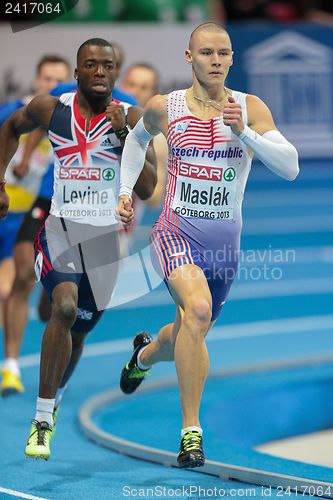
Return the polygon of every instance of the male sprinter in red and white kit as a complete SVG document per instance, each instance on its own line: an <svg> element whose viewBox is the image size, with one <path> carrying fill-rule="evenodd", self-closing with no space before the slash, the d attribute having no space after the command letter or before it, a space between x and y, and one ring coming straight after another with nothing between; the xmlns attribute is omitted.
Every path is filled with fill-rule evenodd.
<svg viewBox="0 0 333 500"><path fill-rule="evenodd" d="M153 257L160 268L177 308L174 324L163 326L154 342L147 333L140 333L134 340L134 351L130 361L122 370L121 387L124 393L132 393L142 381L151 366L160 361L175 360L180 390L183 424L178 462L180 467L201 467L205 460L202 444L202 431L199 419L200 400L208 370L209 360L204 338L221 311L236 272L242 222L241 213L242 201L253 153L269 168L277 174L289 180L294 180L299 171L297 150L277 131L269 109L258 97L225 88L224 83L233 60L232 46L228 33L218 24L210 22L199 26L192 32L185 62L192 65L193 81L191 88L152 98L146 105L143 118L128 135L122 158L121 183L118 211L126 224L133 218L133 210L128 210L133 187L143 164L146 148L151 138L162 131L168 142L169 150L167 194L163 210L152 231ZM221 252L224 248L225 259L221 262Z"/></svg>
<svg viewBox="0 0 333 500"><path fill-rule="evenodd" d="M78 49L75 76L78 81L78 93L63 94L58 98L49 95L37 97L26 106L13 114L4 124L0 131L0 180L4 177L5 168L17 147L19 135L40 126L46 129L54 151L54 193L52 198L50 214L35 241L36 257L35 270L52 301L51 317L44 332L41 355L39 395L36 410L25 452L28 457L49 459L50 453L50 441L54 432L57 413L55 399L58 388L63 388L71 375L81 355L85 336L95 325L110 302L117 275L119 255L119 221L114 217L119 190L120 162L124 141L128 131L126 123L133 128L142 114L140 109L118 101L112 101L112 92L115 79L114 51L110 43L96 37L85 42ZM148 161L135 189L140 197L145 199L152 194L156 181L156 166ZM6 215L8 202L3 179L0 184L0 216ZM109 121L105 113L105 108L112 102L113 113L109 110Z"/></svg>

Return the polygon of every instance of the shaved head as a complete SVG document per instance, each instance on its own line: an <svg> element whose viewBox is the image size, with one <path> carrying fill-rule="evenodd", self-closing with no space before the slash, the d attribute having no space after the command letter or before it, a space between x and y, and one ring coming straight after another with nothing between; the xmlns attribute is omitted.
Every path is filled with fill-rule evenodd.
<svg viewBox="0 0 333 500"><path fill-rule="evenodd" d="M230 38L229 33L220 25L214 22L207 22L200 25L191 33L189 43L189 50L192 50L193 46L195 40L197 35L202 32L212 32L226 34L230 41ZM231 45L231 40L230 43Z"/></svg>
<svg viewBox="0 0 333 500"><path fill-rule="evenodd" d="M77 64L79 59L79 58L82 51L84 47L90 46L107 47L113 50L113 48L111 44L107 41L105 39L97 38L91 38L82 43L77 52Z"/></svg>

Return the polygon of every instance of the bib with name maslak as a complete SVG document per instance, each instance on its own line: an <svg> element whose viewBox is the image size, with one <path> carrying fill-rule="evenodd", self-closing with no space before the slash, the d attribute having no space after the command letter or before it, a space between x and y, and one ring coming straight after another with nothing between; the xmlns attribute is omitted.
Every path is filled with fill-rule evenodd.
<svg viewBox="0 0 333 500"><path fill-rule="evenodd" d="M168 95L168 140L169 150L167 196L165 202L164 213L167 218L168 208L183 218L190 219L225 219L234 220L241 216L240 212L243 195L252 160L244 143L232 132L230 127L224 125L222 115L208 120L203 120L193 116L187 106L185 96L187 90L178 90ZM239 92L233 91L233 98L241 104L244 123L247 123L246 94Z"/></svg>

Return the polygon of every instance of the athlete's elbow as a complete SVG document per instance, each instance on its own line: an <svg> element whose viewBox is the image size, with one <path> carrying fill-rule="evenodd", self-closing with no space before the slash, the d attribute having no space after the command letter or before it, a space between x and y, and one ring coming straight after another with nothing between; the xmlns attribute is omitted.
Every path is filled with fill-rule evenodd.
<svg viewBox="0 0 333 500"><path fill-rule="evenodd" d="M6 135L7 138L13 139L18 141L20 136L20 135L15 118L14 118L12 114L2 125L1 128L2 133Z"/></svg>
<svg viewBox="0 0 333 500"><path fill-rule="evenodd" d="M288 168L285 172L284 178L289 181L294 181L298 175L299 174L299 170L298 155L296 148L294 146L290 145L291 147L288 156L288 158L286 158L286 164L288 164Z"/></svg>
<svg viewBox="0 0 333 500"><path fill-rule="evenodd" d="M286 180L289 181L294 181L298 175L299 173L299 169L298 164L294 164L296 165L288 165L288 169L284 169L284 171L281 176Z"/></svg>
<svg viewBox="0 0 333 500"><path fill-rule="evenodd" d="M292 181L294 181L298 175L299 173L299 168L298 163L289 173L287 180Z"/></svg>
<svg viewBox="0 0 333 500"><path fill-rule="evenodd" d="M300 170L299 167L298 159L298 155L296 150L295 148L294 154L294 158L292 162L291 163L291 167L288 173L288 175L287 179L290 181L294 181L298 175Z"/></svg>

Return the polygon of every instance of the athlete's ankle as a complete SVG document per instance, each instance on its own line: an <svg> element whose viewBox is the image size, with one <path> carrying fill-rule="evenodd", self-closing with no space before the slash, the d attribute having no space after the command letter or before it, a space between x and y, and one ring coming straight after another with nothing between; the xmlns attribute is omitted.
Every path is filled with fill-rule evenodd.
<svg viewBox="0 0 333 500"><path fill-rule="evenodd" d="M20 371L19 367L18 360L19 359L11 357L7 357L4 362L3 368L7 369L14 374L18 376L20 376Z"/></svg>
<svg viewBox="0 0 333 500"><path fill-rule="evenodd" d="M39 397L37 398L36 411L35 420L38 420L39 422L46 421L52 428L53 424L53 412L55 403L55 399L48 399Z"/></svg>
<svg viewBox="0 0 333 500"><path fill-rule="evenodd" d="M151 366L151 364L149 358L149 351L147 351L147 348L150 347L151 344L143 347L142 347L138 353L137 358L137 363L138 367L142 370L146 370L150 368Z"/></svg>
<svg viewBox="0 0 333 500"><path fill-rule="evenodd" d="M195 426L196 425L192 425L184 427L181 430L181 437L185 437L183 436L188 432L196 432L201 435L202 435L203 432L201 427L199 426L201 425Z"/></svg>

